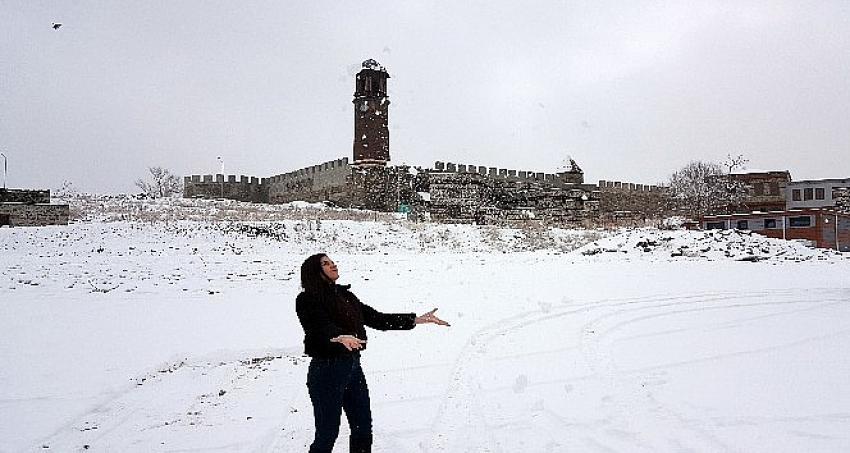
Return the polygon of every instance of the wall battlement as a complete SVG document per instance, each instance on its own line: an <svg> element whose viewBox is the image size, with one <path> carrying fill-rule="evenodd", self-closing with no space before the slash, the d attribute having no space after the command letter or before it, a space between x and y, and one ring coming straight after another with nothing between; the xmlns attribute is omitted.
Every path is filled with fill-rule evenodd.
<svg viewBox="0 0 850 453"><path fill-rule="evenodd" d="M243 175L238 175L238 180L237 179L237 175L208 174L206 175L193 175L184 177L184 183L188 184L191 183L216 183L220 184L223 183L253 184L257 185L266 183L266 178L251 177Z"/></svg>
<svg viewBox="0 0 850 453"><path fill-rule="evenodd" d="M50 190L4 189L0 189L0 225L19 226L67 225L69 218L69 204L51 204Z"/></svg>
<svg viewBox="0 0 850 453"><path fill-rule="evenodd" d="M187 198L225 198L248 202L268 202L268 179L242 175L207 174L209 175L192 175L184 177L184 191L183 196Z"/></svg>
<svg viewBox="0 0 850 453"><path fill-rule="evenodd" d="M601 191L609 191L613 189L616 190L630 191L645 192L658 191L659 187L655 185L641 184L631 183L616 181L599 180L598 186Z"/></svg>
<svg viewBox="0 0 850 453"><path fill-rule="evenodd" d="M506 169L494 167L479 166L472 164L458 164L450 162L435 161L433 172L462 173L476 174L496 179L519 180L542 182L547 182L553 184L583 184L583 174L580 170L556 173L537 172L526 170L522 170Z"/></svg>
<svg viewBox="0 0 850 453"><path fill-rule="evenodd" d="M324 173L330 172L337 173L341 171L348 171L350 166L348 158L342 158L303 168L289 172L276 175L268 178L270 183L285 183L291 181L296 181L305 178L313 178Z"/></svg>
<svg viewBox="0 0 850 453"><path fill-rule="evenodd" d="M271 203L283 203L298 200L329 200L339 198L337 194L345 189L352 168L349 164L348 158L341 158L270 177L269 182L268 196Z"/></svg>
<svg viewBox="0 0 850 453"><path fill-rule="evenodd" d="M50 203L50 190L39 190L17 189L0 189L0 203L15 203L38 204L43 204Z"/></svg>

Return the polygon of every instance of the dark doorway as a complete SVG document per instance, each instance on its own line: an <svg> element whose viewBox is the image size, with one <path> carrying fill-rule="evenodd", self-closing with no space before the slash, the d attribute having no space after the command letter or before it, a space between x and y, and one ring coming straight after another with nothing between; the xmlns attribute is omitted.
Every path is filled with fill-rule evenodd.
<svg viewBox="0 0 850 453"><path fill-rule="evenodd" d="M10 218L10 214L0 214L0 227L8 225L9 226L11 226Z"/></svg>

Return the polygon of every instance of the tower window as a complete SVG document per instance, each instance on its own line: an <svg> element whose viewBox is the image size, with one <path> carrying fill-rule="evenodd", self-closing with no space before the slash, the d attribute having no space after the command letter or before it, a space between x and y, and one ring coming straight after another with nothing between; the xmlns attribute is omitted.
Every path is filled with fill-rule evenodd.
<svg viewBox="0 0 850 453"><path fill-rule="evenodd" d="M825 189L823 188L816 188L815 191L815 199L818 200L824 200L825 198Z"/></svg>

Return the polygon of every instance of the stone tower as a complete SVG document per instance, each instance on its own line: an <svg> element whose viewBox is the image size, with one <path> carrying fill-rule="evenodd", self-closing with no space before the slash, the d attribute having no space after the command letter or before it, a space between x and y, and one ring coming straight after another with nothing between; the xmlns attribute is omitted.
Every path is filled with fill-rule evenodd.
<svg viewBox="0 0 850 453"><path fill-rule="evenodd" d="M383 166L390 160L389 151L388 111L390 102L387 95L387 79L391 76L374 60L370 59L363 62L361 71L356 75L356 89L353 100L354 108L354 124L353 165L360 167Z"/></svg>

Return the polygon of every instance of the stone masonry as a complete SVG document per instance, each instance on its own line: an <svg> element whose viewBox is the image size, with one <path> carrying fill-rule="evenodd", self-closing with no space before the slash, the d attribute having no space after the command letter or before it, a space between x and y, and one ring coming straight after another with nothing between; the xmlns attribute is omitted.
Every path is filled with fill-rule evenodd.
<svg viewBox="0 0 850 453"><path fill-rule="evenodd" d="M227 175L218 174L214 175L194 175L184 177L184 198L224 198L247 202L268 203L268 187L267 180L240 175L237 180L237 175Z"/></svg>
<svg viewBox="0 0 850 453"><path fill-rule="evenodd" d="M428 171L430 214L433 220L461 223L495 224L521 222L536 219L558 224L575 223L595 218L598 214L599 194L595 186L583 184L583 173L573 161L571 171L554 174L549 174L538 172L509 170L490 167L437 162L434 170Z"/></svg>
<svg viewBox="0 0 850 453"><path fill-rule="evenodd" d="M600 195L600 219L607 223L631 223L663 217L667 206L665 190L657 186L614 181L600 180L598 184Z"/></svg>
<svg viewBox="0 0 850 453"><path fill-rule="evenodd" d="M0 226L32 226L67 225L69 220L69 204L50 204L50 190L0 189Z"/></svg>

